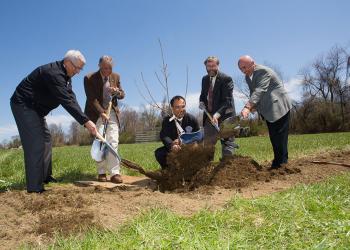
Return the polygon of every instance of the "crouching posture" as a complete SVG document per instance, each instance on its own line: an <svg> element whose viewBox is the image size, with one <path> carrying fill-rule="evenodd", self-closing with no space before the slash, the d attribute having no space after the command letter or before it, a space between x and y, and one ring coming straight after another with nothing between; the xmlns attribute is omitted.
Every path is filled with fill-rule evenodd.
<svg viewBox="0 0 350 250"><path fill-rule="evenodd" d="M87 98L85 109L85 112L90 119L95 122L100 133L105 135L107 140L117 151L119 140L119 121L118 114L119 116L118 99L123 99L125 95L120 83L120 76L116 73L112 73L113 59L109 56L102 56L99 61L99 71L88 75L84 79L84 85ZM106 175L106 171L109 170L111 177L111 182L118 183L122 183L122 179L120 173L120 163L116 157L111 153L109 152L101 162L97 162L98 181L104 182L107 181ZM112 105L109 114L108 107L111 101Z"/></svg>
<svg viewBox="0 0 350 250"><path fill-rule="evenodd" d="M167 116L163 119L162 126L160 133L160 138L164 145L163 147L158 148L155 152L155 156L160 165L163 169L167 168L167 155L172 151L179 151L181 148L182 141L180 138L181 135L187 135L186 133L198 132L200 128L198 122L194 116L186 112L186 103L185 99L181 96L176 96L171 99L170 104L172 110L173 116ZM200 136L196 136L196 140L201 140ZM189 142L188 138L185 139Z"/></svg>

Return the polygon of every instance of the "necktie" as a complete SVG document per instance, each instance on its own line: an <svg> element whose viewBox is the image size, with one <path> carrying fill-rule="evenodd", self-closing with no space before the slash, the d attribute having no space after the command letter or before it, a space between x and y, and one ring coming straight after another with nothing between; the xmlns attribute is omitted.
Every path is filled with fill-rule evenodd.
<svg viewBox="0 0 350 250"><path fill-rule="evenodd" d="M213 106L212 108L213 102L213 85L212 83L213 77L210 77L210 80L208 92L208 112L212 112Z"/></svg>
<svg viewBox="0 0 350 250"><path fill-rule="evenodd" d="M108 90L108 88L110 85L108 79L108 78L106 75L103 79L103 105L104 107L108 106L108 103L110 99L110 94Z"/></svg>

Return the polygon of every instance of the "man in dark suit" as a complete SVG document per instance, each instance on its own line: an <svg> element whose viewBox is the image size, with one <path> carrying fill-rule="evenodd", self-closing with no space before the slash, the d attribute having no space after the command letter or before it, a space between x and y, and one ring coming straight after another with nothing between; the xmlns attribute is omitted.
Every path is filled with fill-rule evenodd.
<svg viewBox="0 0 350 250"><path fill-rule="evenodd" d="M200 108L204 106L213 118L213 122L218 125L227 118L235 116L235 109L233 95L233 82L231 77L219 71L219 58L210 55L204 62L208 74L202 78L202 85L200 97ZM214 157L215 147L218 137L218 132L212 124L205 113L203 115L204 137L204 145L207 147L212 147L212 158ZM234 137L230 137L228 138L221 138L222 154L222 159L228 158L232 156L237 145L234 142Z"/></svg>
<svg viewBox="0 0 350 250"><path fill-rule="evenodd" d="M96 135L97 130L95 124L82 112L72 88L71 78L81 71L86 62L84 57L78 50L70 50L66 54L63 60L50 63L37 68L21 81L11 98L11 107L19 132L24 152L26 181L27 191L29 192L42 193L44 190L44 183L57 182L52 176L52 146L50 133L48 129L45 117L50 111L61 105L82 125L86 127L92 135Z"/></svg>
<svg viewBox="0 0 350 250"><path fill-rule="evenodd" d="M274 153L274 158L271 165L272 169L278 168L287 163L288 161L288 140L289 118L290 110L292 107L291 101L288 96L282 82L277 75L272 69L262 65L256 64L250 56L241 56L238 62L239 69L245 74L245 78L250 90L250 99L245 105L241 112L243 118L247 118L250 112L257 110L258 112L266 121Z"/></svg>
<svg viewBox="0 0 350 250"><path fill-rule="evenodd" d="M199 125L197 119L192 115L186 112L186 102L183 96L176 96L171 99L170 103L173 115L172 117L168 115L163 119L162 126L160 133L160 138L164 145L160 148L156 149L155 154L156 159L159 163L163 169L167 168L167 155L172 151L179 151L181 148L181 141L179 138L181 133L184 132L190 133L199 131Z"/></svg>
<svg viewBox="0 0 350 250"><path fill-rule="evenodd" d="M85 113L92 121L96 122L97 127L101 134L104 126L104 122L108 120L108 124L106 132L106 139L117 151L119 140L119 113L118 100L124 98L125 94L121 86L119 74L112 72L113 60L111 56L102 56L99 61L99 69L97 72L89 74L84 78L84 85L87 98L85 108ZM116 183L121 183L122 179L120 173L120 163L112 153L108 153L104 161L97 163L98 176L98 180L102 182L107 181L106 170L109 170L111 177L111 182ZM112 96L114 96L112 100L112 107L109 116L106 113Z"/></svg>

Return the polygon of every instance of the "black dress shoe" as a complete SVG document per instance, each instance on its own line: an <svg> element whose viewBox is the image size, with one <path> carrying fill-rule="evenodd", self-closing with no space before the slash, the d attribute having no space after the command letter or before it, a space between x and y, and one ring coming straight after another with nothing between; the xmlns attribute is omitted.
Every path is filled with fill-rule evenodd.
<svg viewBox="0 0 350 250"><path fill-rule="evenodd" d="M46 184L48 184L49 182L56 183L60 181L56 179L52 176L50 176L43 182Z"/></svg>
<svg viewBox="0 0 350 250"><path fill-rule="evenodd" d="M270 170L275 170L281 168L281 165L274 165L269 168L267 169Z"/></svg>
<svg viewBox="0 0 350 250"><path fill-rule="evenodd" d="M42 189L37 191L35 190L27 190L27 193L35 193L40 194L46 191L45 189Z"/></svg>

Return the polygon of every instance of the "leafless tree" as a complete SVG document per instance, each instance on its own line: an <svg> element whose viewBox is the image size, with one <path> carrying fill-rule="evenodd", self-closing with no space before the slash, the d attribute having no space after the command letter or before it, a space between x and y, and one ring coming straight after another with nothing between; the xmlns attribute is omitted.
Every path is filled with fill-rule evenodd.
<svg viewBox="0 0 350 250"><path fill-rule="evenodd" d="M157 127L160 123L160 117L159 110L156 108L152 106L145 106L144 104L143 109L143 110L140 114L140 121L142 125L143 130L151 130Z"/></svg>
<svg viewBox="0 0 350 250"><path fill-rule="evenodd" d="M332 108L336 105L340 105L340 109L343 125L344 127L346 116L346 106L349 105L349 87L346 82L346 73L348 54L345 48L337 46L334 46L326 55L322 55L309 65L303 68L300 73L302 79L303 89L306 95L313 99L322 99L330 104Z"/></svg>
<svg viewBox="0 0 350 250"><path fill-rule="evenodd" d="M65 134L60 123L59 125L54 124L50 124L49 127L49 129L51 136L52 145L55 146L63 146L65 143Z"/></svg>
<svg viewBox="0 0 350 250"><path fill-rule="evenodd" d="M130 133L135 134L135 133L137 129L137 125L139 116L137 112L133 109L127 106L123 106L121 109L120 124L120 132L126 132Z"/></svg>

